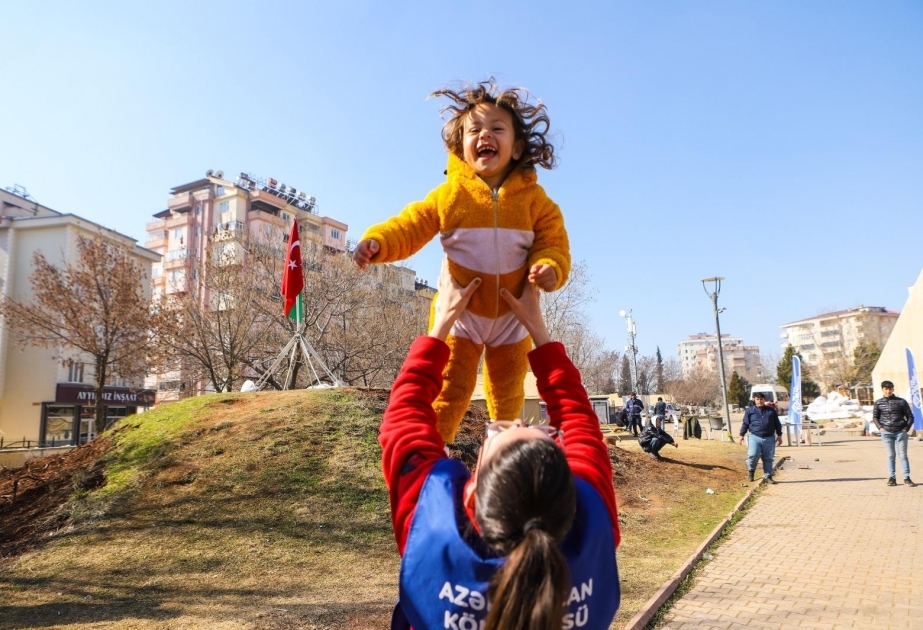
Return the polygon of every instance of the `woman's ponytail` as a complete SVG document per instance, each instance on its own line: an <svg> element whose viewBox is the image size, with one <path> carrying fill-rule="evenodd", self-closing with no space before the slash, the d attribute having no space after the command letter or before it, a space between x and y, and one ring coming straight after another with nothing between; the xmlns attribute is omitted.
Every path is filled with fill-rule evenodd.
<svg viewBox="0 0 923 630"><path fill-rule="evenodd" d="M552 442L545 440L520 440L511 444L489 461L484 470L479 471L476 495L476 512L483 539L494 552L506 556L505 563L492 578L488 592L491 608L484 625L485 630L560 630L570 583L570 572L565 558L558 546L570 529L576 509L576 493L573 477L563 452Z"/></svg>

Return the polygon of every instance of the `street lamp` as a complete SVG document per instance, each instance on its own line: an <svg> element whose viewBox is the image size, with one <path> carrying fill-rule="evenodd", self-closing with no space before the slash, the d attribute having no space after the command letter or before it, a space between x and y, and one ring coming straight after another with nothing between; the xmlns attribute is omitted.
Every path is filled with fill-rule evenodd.
<svg viewBox="0 0 923 630"><path fill-rule="evenodd" d="M719 310L717 302L721 287L721 282L725 279L722 277L709 277L701 280L703 288L712 301L715 316L718 352L721 390L729 436L733 436L728 402L727 385L723 355L723 349L720 328L719 313L725 310L723 308ZM706 284L713 283L715 289L710 292Z"/></svg>
<svg viewBox="0 0 923 630"><path fill-rule="evenodd" d="M628 339L628 346L626 346L626 352L630 352L632 360L630 364L631 389L641 395L641 391L638 382L637 357L637 349L635 344L636 328L635 322L632 316L632 309L618 311L621 317L626 318L626 322Z"/></svg>

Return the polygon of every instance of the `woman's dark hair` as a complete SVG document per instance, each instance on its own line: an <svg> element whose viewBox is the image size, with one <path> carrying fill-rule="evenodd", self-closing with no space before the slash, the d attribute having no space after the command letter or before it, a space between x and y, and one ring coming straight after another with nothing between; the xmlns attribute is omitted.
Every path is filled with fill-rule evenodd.
<svg viewBox="0 0 923 630"><path fill-rule="evenodd" d="M464 84L459 90L445 89L435 91L429 96L446 97L455 103L442 108L441 113L450 112L450 117L443 127L442 135L447 149L462 158L463 154L463 143L464 123L470 111L480 104L493 104L508 111L511 115L515 132L515 140L522 140L524 144L524 151L515 165L533 170L536 165L551 170L555 165L554 147L547 138L550 127L550 121L544 104L537 100L535 104L529 103L533 96L524 88L511 88L500 90L493 76L486 81L475 84Z"/></svg>
<svg viewBox="0 0 923 630"><path fill-rule="evenodd" d="M493 552L507 557L505 563L493 576L488 591L491 608L484 626L485 630L560 630L570 583L570 572L565 558L558 546L571 528L576 509L576 492L573 475L562 450L549 440L531 439L512 442L479 469L475 500L475 511L482 538Z"/></svg>

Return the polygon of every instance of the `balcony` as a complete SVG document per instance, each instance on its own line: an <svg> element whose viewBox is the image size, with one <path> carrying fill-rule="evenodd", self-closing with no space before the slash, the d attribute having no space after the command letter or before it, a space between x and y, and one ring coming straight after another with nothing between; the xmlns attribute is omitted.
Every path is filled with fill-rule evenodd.
<svg viewBox="0 0 923 630"><path fill-rule="evenodd" d="M193 194L189 192L181 193L175 195L169 199L167 204L169 209L173 211L189 211L193 208L195 201Z"/></svg>
<svg viewBox="0 0 923 630"><path fill-rule="evenodd" d="M217 242L231 240L242 240L246 234L246 226L243 222L237 221L232 221L221 224L217 226L211 240Z"/></svg>

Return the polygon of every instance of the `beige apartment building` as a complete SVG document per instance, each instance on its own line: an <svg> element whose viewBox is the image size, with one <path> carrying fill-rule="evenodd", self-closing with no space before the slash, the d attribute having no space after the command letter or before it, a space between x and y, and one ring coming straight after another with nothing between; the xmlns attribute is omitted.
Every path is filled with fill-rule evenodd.
<svg viewBox="0 0 923 630"><path fill-rule="evenodd" d="M811 369L812 375L824 393L839 385L844 385L854 360L854 351L861 342L873 343L884 349L901 313L888 310L884 307L860 305L856 308L826 313L783 325L781 336L783 353L789 344L799 351L804 361Z"/></svg>
<svg viewBox="0 0 923 630"><path fill-rule="evenodd" d="M700 333L690 336L679 344L678 350L683 376L687 377L697 369L703 369L709 372L718 372L719 356L717 334ZM758 346L748 346L744 344L743 338L735 338L722 333L721 344L725 367L725 372L728 378L734 370L741 376L756 377L761 368L760 350Z"/></svg>
<svg viewBox="0 0 923 630"><path fill-rule="evenodd" d="M94 427L93 378L93 361L64 361L62 349L25 347L15 343L14 334L0 318L0 442L0 463L18 466L27 455L35 455L37 446L49 448L82 444L106 427ZM37 203L23 189L0 190L0 295L27 303L32 297L31 275L33 254L40 251L50 263L60 265L77 263L77 241L80 236L94 237L102 235L130 249L139 265L146 273L161 259L158 254L137 245L135 240L72 214L63 214ZM110 423L154 403L154 392L141 389L142 384L117 381L105 390ZM146 279L138 278L149 297L150 288Z"/></svg>
<svg viewBox="0 0 923 630"><path fill-rule="evenodd" d="M153 215L156 220L147 224L147 247L163 255L163 261L152 268L152 282L155 295L168 295L186 290L187 283L197 280L207 251L241 262L245 271L248 263L246 252L267 246L275 256L284 257L286 241L293 221L298 221L302 254L308 261L321 251L347 252L355 245L346 238L348 224L320 215L315 197L271 177L263 178L243 172L233 180L220 171L208 170L203 178L171 189L166 209ZM433 291L426 284L417 281L415 272L407 267L394 265L373 265L364 273L363 282L371 291L391 291L413 300L414 307L427 314ZM185 378L178 372L149 378L148 384L158 390L158 401L167 401L204 391L205 383L185 388Z"/></svg>
<svg viewBox="0 0 923 630"><path fill-rule="evenodd" d="M345 252L347 225L332 218L320 216L315 198L270 177L265 180L242 172L234 181L225 178L223 172L208 170L204 178L171 189L166 209L153 215L156 220L147 224L147 247L163 255L163 261L152 268L154 294L167 294L185 290L186 282L195 278L208 247L223 243L223 254L245 261L243 248L249 243L274 243L284 254L284 243L293 220L298 220L302 252L309 256L322 247Z"/></svg>

